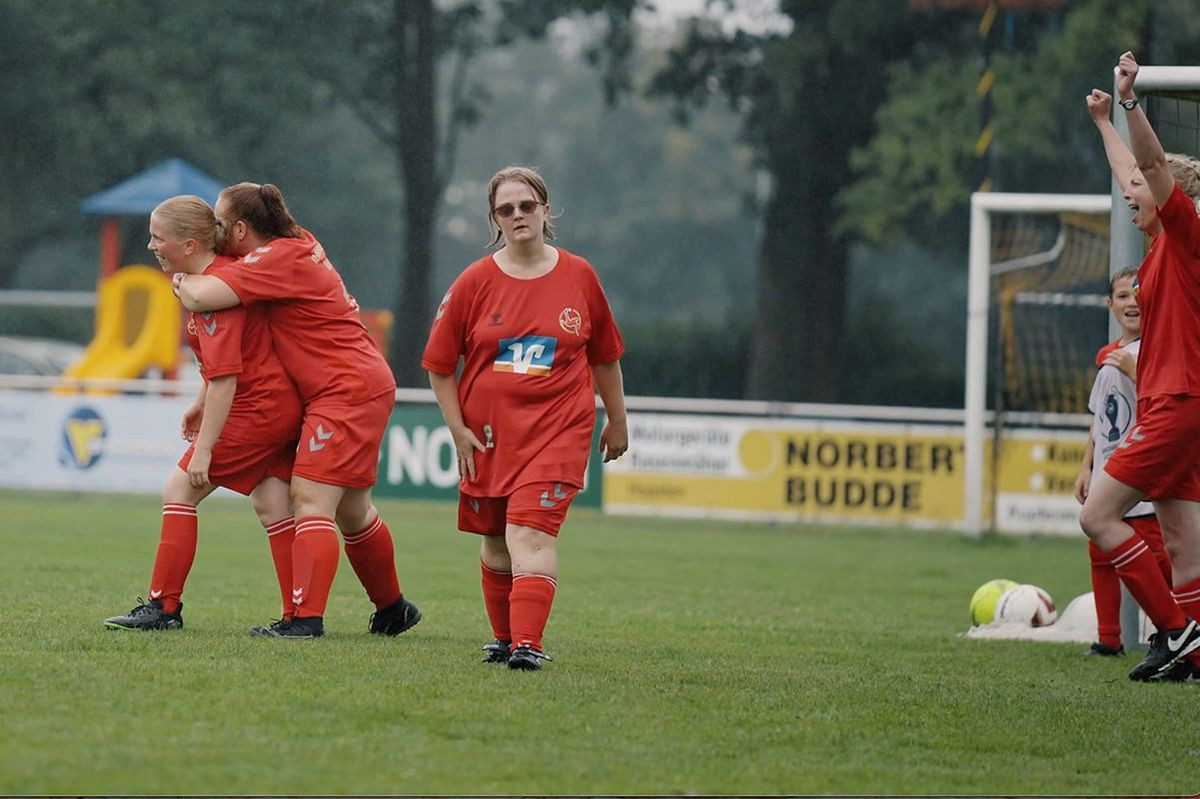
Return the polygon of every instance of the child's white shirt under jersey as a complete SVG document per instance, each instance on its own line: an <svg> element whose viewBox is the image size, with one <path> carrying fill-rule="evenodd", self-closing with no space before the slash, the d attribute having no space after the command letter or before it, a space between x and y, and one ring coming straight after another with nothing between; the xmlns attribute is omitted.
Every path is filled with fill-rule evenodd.
<svg viewBox="0 0 1200 799"><path fill-rule="evenodd" d="M1136 384L1115 366L1105 365L1098 369L1089 400L1088 407L1093 416L1091 433L1094 446L1092 473L1093 480L1128 432L1136 417ZM1141 501L1126 514L1126 518L1154 514L1153 504L1148 501ZM1135 340L1121 347L1137 358L1141 340Z"/></svg>

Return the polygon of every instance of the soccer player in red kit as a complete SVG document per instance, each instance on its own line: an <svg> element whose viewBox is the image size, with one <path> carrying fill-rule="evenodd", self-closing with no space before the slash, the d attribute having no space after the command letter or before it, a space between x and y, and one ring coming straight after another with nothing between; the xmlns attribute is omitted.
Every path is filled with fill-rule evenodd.
<svg viewBox="0 0 1200 799"><path fill-rule="evenodd" d="M160 540L147 599L125 615L108 618L104 624L111 629L170 629L182 627L182 592L197 549L197 505L220 485L249 496L267 535L280 589L284 618L294 613L291 594L292 570L291 547L294 531L288 488L300 425L300 398L272 347L266 320L259 311L236 308L212 313L190 315L187 326L189 344L198 362L204 385L195 402L184 412L180 434L192 443L165 482ZM166 272L197 274L214 270L229 259L214 253L218 229L213 212L201 198L181 195L160 203L151 215L149 248Z"/></svg>
<svg viewBox="0 0 1200 799"><path fill-rule="evenodd" d="M1138 67L1131 53L1124 53L1115 69L1117 90L1128 122L1135 169L1120 168L1120 139L1097 119L1112 170L1124 189L1136 225L1154 238L1137 272L1137 298L1142 320L1142 343L1137 365L1137 420L1100 472L1095 476L1079 519L1084 531L1109 556L1126 586L1158 627L1146 658L1129 673L1134 680L1186 680L1200 675L1200 499L1200 304L1200 222L1195 203L1200 183L1195 164L1176 157L1172 167L1132 90ZM1163 595L1164 582L1147 545L1122 519L1126 512L1143 498L1151 499L1162 530L1164 545L1172 565L1173 587ZM1095 89L1088 98L1089 107L1104 102L1107 95Z"/></svg>
<svg viewBox="0 0 1200 799"><path fill-rule="evenodd" d="M489 218L502 249L469 265L453 283L437 310L422 361L454 441L460 474L459 530L481 535L481 577L484 605L495 640L484 646L485 662L506 662L511 669L536 670L547 657L542 650L542 636L557 586L556 538L572 499L582 487L595 419L594 391L598 390L608 416L598 444L607 462L627 451L628 434L620 366L623 344L596 273L585 259L545 243L553 234L547 186L536 170L511 166L494 175L488 187ZM464 360L460 379L454 376L460 356Z"/></svg>
<svg viewBox="0 0 1200 799"><path fill-rule="evenodd" d="M299 389L303 407L303 424L290 487L296 528L293 554L295 617L253 630L258 635L296 639L321 637L324 633L323 616L339 559L337 529L341 530L348 559L376 608L369 624L370 633L396 635L420 621L420 610L403 596L398 583L391 535L371 500L371 488L376 480L379 448L393 407L395 383L387 363L377 351L359 317L358 307L318 241L294 221L277 187L243 182L222 190L215 209L223 233L222 251L239 259L204 276L189 276L176 280L176 293L191 311L209 311L238 305L262 305L282 364Z"/></svg>

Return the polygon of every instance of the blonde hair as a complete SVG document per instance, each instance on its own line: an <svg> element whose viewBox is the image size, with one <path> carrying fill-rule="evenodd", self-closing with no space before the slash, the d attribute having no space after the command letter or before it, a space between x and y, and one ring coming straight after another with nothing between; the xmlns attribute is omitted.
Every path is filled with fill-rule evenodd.
<svg viewBox="0 0 1200 799"><path fill-rule="evenodd" d="M192 195L179 195L163 201L156 206L153 213L166 223L171 234L181 241L195 239L201 247L207 250L215 250L218 236L218 229L214 212L202 198Z"/></svg>
<svg viewBox="0 0 1200 799"><path fill-rule="evenodd" d="M548 186L535 168L526 166L514 166L510 165L496 173L489 182L487 194L489 228L494 233L488 246L494 246L501 241L503 234L495 218L494 201L499 187L506 182L522 182L529 187L539 202L545 205L549 203ZM542 231L545 239L552 241L555 237L553 219L548 212L544 218Z"/></svg>
<svg viewBox="0 0 1200 799"><path fill-rule="evenodd" d="M1166 160L1167 168L1175 182L1186 195L1191 198L1194 204L1200 199L1200 162L1189 156L1177 153L1166 153Z"/></svg>

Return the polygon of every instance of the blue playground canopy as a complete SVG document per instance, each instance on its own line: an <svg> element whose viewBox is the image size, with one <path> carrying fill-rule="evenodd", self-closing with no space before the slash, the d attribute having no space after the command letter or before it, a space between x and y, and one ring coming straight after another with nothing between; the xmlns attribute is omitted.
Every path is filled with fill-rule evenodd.
<svg viewBox="0 0 1200 799"><path fill-rule="evenodd" d="M211 205L215 205L219 193L224 185L180 158L171 158L114 186L95 194L81 202L80 208L84 213L100 215L148 215L162 201L176 195L187 194L199 196Z"/></svg>

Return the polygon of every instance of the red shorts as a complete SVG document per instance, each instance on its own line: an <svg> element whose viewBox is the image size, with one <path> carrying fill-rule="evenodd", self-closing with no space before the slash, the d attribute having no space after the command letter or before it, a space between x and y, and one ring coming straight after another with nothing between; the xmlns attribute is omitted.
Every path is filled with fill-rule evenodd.
<svg viewBox="0 0 1200 799"><path fill-rule="evenodd" d="M1110 476L1145 493L1149 499L1176 499L1200 502L1200 434L1200 398L1183 395L1161 395L1138 400L1136 422L1103 467Z"/></svg>
<svg viewBox="0 0 1200 799"><path fill-rule="evenodd" d="M219 439L213 450L209 471L210 483L247 495L267 476L276 477L286 482L290 482L296 450L296 443L262 445ZM185 473L194 451L194 444L187 449L177 464Z"/></svg>
<svg viewBox="0 0 1200 799"><path fill-rule="evenodd" d="M533 483L519 487L506 497L475 497L460 492L458 516L458 526L461 531L493 536L504 535L507 524L530 527L556 537L572 501L578 493L578 489L558 483Z"/></svg>
<svg viewBox="0 0 1200 799"><path fill-rule="evenodd" d="M357 489L370 488L377 480L380 445L388 424L394 404L394 393L390 391L358 404L348 405L317 401L305 408L293 474L319 483Z"/></svg>

